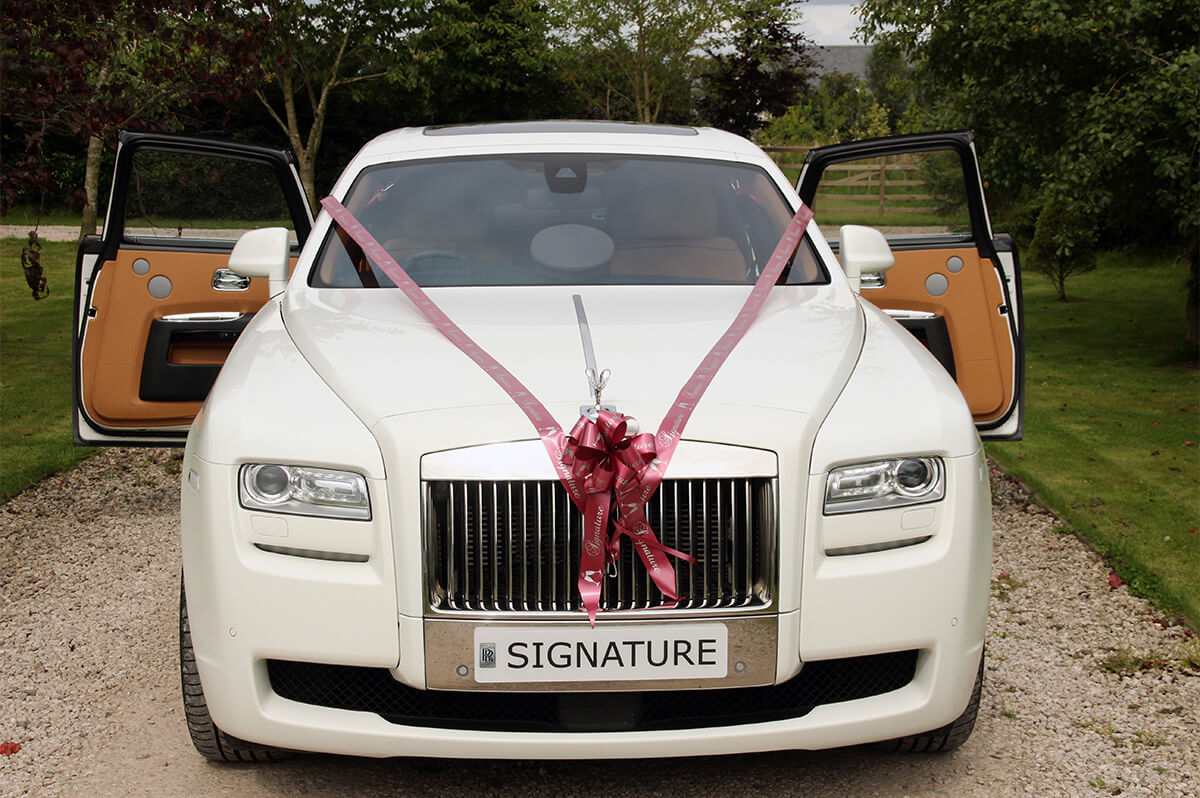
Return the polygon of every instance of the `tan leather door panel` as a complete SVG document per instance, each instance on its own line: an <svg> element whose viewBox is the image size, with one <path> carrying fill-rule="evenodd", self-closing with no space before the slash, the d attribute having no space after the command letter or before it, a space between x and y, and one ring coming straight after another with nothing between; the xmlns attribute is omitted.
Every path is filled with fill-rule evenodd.
<svg viewBox="0 0 1200 798"><path fill-rule="evenodd" d="M987 259L982 258L974 247L916 250L894 249L895 266L886 273L886 286L876 289L863 288L862 296L881 308L935 313L945 319L952 346L957 382L977 422L986 422L1002 416L1012 403L1014 387L1014 355L1008 315L999 311L1006 305L998 273Z"/></svg>
<svg viewBox="0 0 1200 798"><path fill-rule="evenodd" d="M201 399L190 401L149 401L141 398L142 374L152 322L172 315L223 312L252 315L267 299L266 280L255 280L246 291L216 291L212 286L214 272L227 266L228 253L122 249L114 261L106 262L96 277L91 304L97 314L88 320L81 362L84 408L94 421L110 427L142 427L188 425L201 405ZM221 363L232 342L225 346L215 343L174 345L170 357L176 364Z"/></svg>

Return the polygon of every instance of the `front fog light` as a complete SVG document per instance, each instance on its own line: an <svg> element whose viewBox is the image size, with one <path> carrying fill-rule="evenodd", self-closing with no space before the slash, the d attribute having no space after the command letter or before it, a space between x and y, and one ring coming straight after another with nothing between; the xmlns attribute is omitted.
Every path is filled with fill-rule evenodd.
<svg viewBox="0 0 1200 798"><path fill-rule="evenodd" d="M370 520L371 516L369 498L365 478L356 473L333 469L273 464L248 464L241 467L239 482L239 498L242 506L249 509L295 514L363 520Z"/></svg>
<svg viewBox="0 0 1200 798"><path fill-rule="evenodd" d="M854 512L937 501L944 497L945 488L943 463L939 457L917 457L885 460L844 466L831 470L827 484L824 509L826 515Z"/></svg>

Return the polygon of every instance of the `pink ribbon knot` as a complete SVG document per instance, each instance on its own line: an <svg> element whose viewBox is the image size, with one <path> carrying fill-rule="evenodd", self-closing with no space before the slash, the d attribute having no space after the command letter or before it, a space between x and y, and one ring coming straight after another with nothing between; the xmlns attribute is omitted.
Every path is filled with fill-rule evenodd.
<svg viewBox="0 0 1200 798"><path fill-rule="evenodd" d="M644 433L631 438L627 435L629 416L600 409L595 420L582 415L564 439L560 459L584 494L582 510L585 523L578 582L581 599L590 621L594 626L603 586L603 575L608 566L619 561L621 537L628 535L658 590L673 602L678 600L675 572L666 556L674 556L694 564L693 557L664 545L658 540L645 518L644 506L662 481L662 475L658 466L655 435ZM614 534L608 535L609 517L614 517ZM612 510L615 497L616 513Z"/></svg>

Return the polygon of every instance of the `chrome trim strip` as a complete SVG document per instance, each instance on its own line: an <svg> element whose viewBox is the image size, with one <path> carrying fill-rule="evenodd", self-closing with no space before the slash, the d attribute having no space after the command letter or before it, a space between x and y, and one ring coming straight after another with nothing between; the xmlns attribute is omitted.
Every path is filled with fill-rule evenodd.
<svg viewBox="0 0 1200 798"><path fill-rule="evenodd" d="M238 312L212 311L207 312L197 312L191 313L171 314L161 317L161 321L172 322L224 321L238 320L242 314Z"/></svg>
<svg viewBox="0 0 1200 798"><path fill-rule="evenodd" d="M896 320L905 319L919 319L923 320L936 318L937 314L933 312L898 309L883 309L884 313Z"/></svg>
<svg viewBox="0 0 1200 798"><path fill-rule="evenodd" d="M829 548L824 551L825 555L830 557L863 554L890 550L918 545L931 539L931 534L919 537L843 547Z"/></svg>
<svg viewBox="0 0 1200 798"><path fill-rule="evenodd" d="M255 542L254 546L261 551L281 555L326 561L354 563L365 563L369 561L368 555L351 553L335 552L271 545Z"/></svg>

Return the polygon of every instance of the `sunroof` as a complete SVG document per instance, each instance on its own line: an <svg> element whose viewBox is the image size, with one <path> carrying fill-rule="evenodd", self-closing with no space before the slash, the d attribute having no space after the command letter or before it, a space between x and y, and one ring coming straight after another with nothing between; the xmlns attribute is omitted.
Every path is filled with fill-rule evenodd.
<svg viewBox="0 0 1200 798"><path fill-rule="evenodd" d="M543 121L509 122L427 127L423 132L425 136L454 136L484 134L586 133L629 133L680 136L698 136L698 131L691 127L660 125L651 125L629 122L573 120L549 120Z"/></svg>

